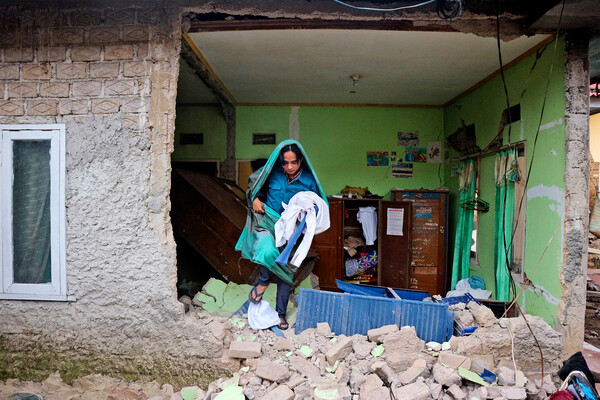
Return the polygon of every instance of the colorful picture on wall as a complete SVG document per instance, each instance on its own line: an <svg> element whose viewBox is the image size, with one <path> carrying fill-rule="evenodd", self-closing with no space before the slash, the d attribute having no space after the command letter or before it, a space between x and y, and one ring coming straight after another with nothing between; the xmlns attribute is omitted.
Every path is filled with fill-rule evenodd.
<svg viewBox="0 0 600 400"><path fill-rule="evenodd" d="M427 149L427 162L430 163L441 163L441 142L428 142Z"/></svg>
<svg viewBox="0 0 600 400"><path fill-rule="evenodd" d="M385 151L384 152L370 151L371 152L367 152L367 166L389 166L389 152Z"/></svg>
<svg viewBox="0 0 600 400"><path fill-rule="evenodd" d="M406 149L405 156L405 161L408 162L422 163L427 162L427 148L409 147Z"/></svg>
<svg viewBox="0 0 600 400"><path fill-rule="evenodd" d="M417 131L398 131L398 146L410 147L411 146L418 146L418 140L419 132Z"/></svg>
<svg viewBox="0 0 600 400"><path fill-rule="evenodd" d="M413 164L409 163L396 163L392 165L392 176L398 178L412 178L413 176Z"/></svg>

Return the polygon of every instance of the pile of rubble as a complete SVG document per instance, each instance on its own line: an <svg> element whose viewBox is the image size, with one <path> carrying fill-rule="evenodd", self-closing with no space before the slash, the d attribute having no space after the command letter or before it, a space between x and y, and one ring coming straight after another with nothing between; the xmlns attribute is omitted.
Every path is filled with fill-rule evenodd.
<svg viewBox="0 0 600 400"><path fill-rule="evenodd" d="M211 313L187 301L189 310L223 345L222 361L235 372L231 378L224 377L210 383L206 389L190 386L176 391L169 385L148 384L108 385L101 396L99 386L89 383L100 378L88 377L69 386L53 375L38 388L45 399L73 399L200 400L250 400L333 399L356 400L362 399L443 400L466 399L545 399L557 389L552 374L559 369L560 335L541 318L525 315L541 347L544 365L543 381L539 351L523 317L497 320L489 308L472 303L452 305L456 318L465 325L476 324L480 327L470 336L454 337L446 343L425 342L417 337L414 327L390 325L370 330L367 335L335 336L327 323L321 323L296 335L291 328L282 337L269 330L253 331L247 324L244 316L229 318L218 313ZM34 392L35 386L19 386L9 379L4 386L0 380L0 394L19 389ZM480 375L485 370L493 372L494 383L485 382ZM62 394L57 397L49 394L48 388L59 388ZM92 395L80 394L83 387L96 390Z"/></svg>
<svg viewBox="0 0 600 400"><path fill-rule="evenodd" d="M227 357L240 363L239 368L232 378L222 378L211 383L206 391L196 387L186 388L172 396L172 400L203 399L264 399L268 400L303 399L388 399L393 398L405 400L420 399L544 399L556 390L551 371L558 371L560 351L560 334L552 329L542 318L528 315L526 317L542 349L545 375L543 381L539 351L523 317L497 320L489 308L472 303L452 305L456 315L465 326L476 324L480 327L470 336L454 337L447 343L426 343L417 337L414 327L390 325L368 331L367 335L335 336L326 322L297 334L285 330L285 337L279 337L269 330L255 332L245 325L243 317L226 320L199 310L194 310L203 323L215 325L218 320L222 327L217 334L222 337ZM495 373L497 381L490 385L479 376L485 369ZM191 390L195 397L184 397Z"/></svg>

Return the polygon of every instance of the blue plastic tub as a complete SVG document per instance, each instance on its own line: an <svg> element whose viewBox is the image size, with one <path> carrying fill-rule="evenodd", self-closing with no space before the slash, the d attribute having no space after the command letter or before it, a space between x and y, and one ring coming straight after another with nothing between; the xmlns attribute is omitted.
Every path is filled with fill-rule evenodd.
<svg viewBox="0 0 600 400"><path fill-rule="evenodd" d="M447 304L408 300L400 300L380 297L322 291L307 289L301 289L298 298L298 309L295 330L297 334L308 328L316 328L317 323L328 322L334 334L350 336L356 334L366 335L368 330L387 325L394 324L400 327L408 325L414 327L419 338L426 341L445 342L452 336L453 331L454 313L449 311Z"/></svg>

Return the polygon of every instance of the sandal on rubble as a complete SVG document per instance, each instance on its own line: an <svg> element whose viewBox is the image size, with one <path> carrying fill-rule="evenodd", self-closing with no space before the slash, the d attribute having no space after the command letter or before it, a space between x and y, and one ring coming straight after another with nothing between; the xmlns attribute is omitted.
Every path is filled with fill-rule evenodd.
<svg viewBox="0 0 600 400"><path fill-rule="evenodd" d="M257 286L254 286L250 292L249 295L249 301L253 303L254 304L259 304L266 289L259 293L257 289Z"/></svg>
<svg viewBox="0 0 600 400"><path fill-rule="evenodd" d="M282 321L276 326L281 330L287 330L289 327L289 325L287 321Z"/></svg>

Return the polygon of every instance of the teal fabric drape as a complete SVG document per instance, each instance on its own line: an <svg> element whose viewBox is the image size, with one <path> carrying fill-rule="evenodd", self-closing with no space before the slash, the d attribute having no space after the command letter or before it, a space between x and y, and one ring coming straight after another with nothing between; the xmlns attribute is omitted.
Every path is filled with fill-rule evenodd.
<svg viewBox="0 0 600 400"><path fill-rule="evenodd" d="M496 186L495 207L495 261L496 299L502 301L508 301L512 299L510 294L509 283L509 265L512 253L512 238L515 184L514 183L515 159L513 150L496 154L495 177Z"/></svg>
<svg viewBox="0 0 600 400"><path fill-rule="evenodd" d="M470 253L471 249L474 211L465 209L460 206L463 202L471 200L475 194L477 162L474 160L467 160L462 164L459 178L460 186L460 197L458 205L458 213L457 226L453 258L452 271L451 288L454 289L458 281L469 276Z"/></svg>
<svg viewBox="0 0 600 400"><path fill-rule="evenodd" d="M269 175L277 162L281 149L288 144L296 144L304 155L303 166L303 171L312 174L319 188L321 196L328 205L327 198L306 153L299 142L292 140L285 140L278 145L269 158L265 166L253 173L249 178L249 185L246 193L248 210L246 224L236 245L236 250L241 251L242 256L254 262L265 266L280 278L291 284L298 267L290 264L282 266L274 262L280 254L279 250L275 245L275 236L274 225L281 216L265 204L265 214L259 214L252 212L252 204L253 200L267 180Z"/></svg>

